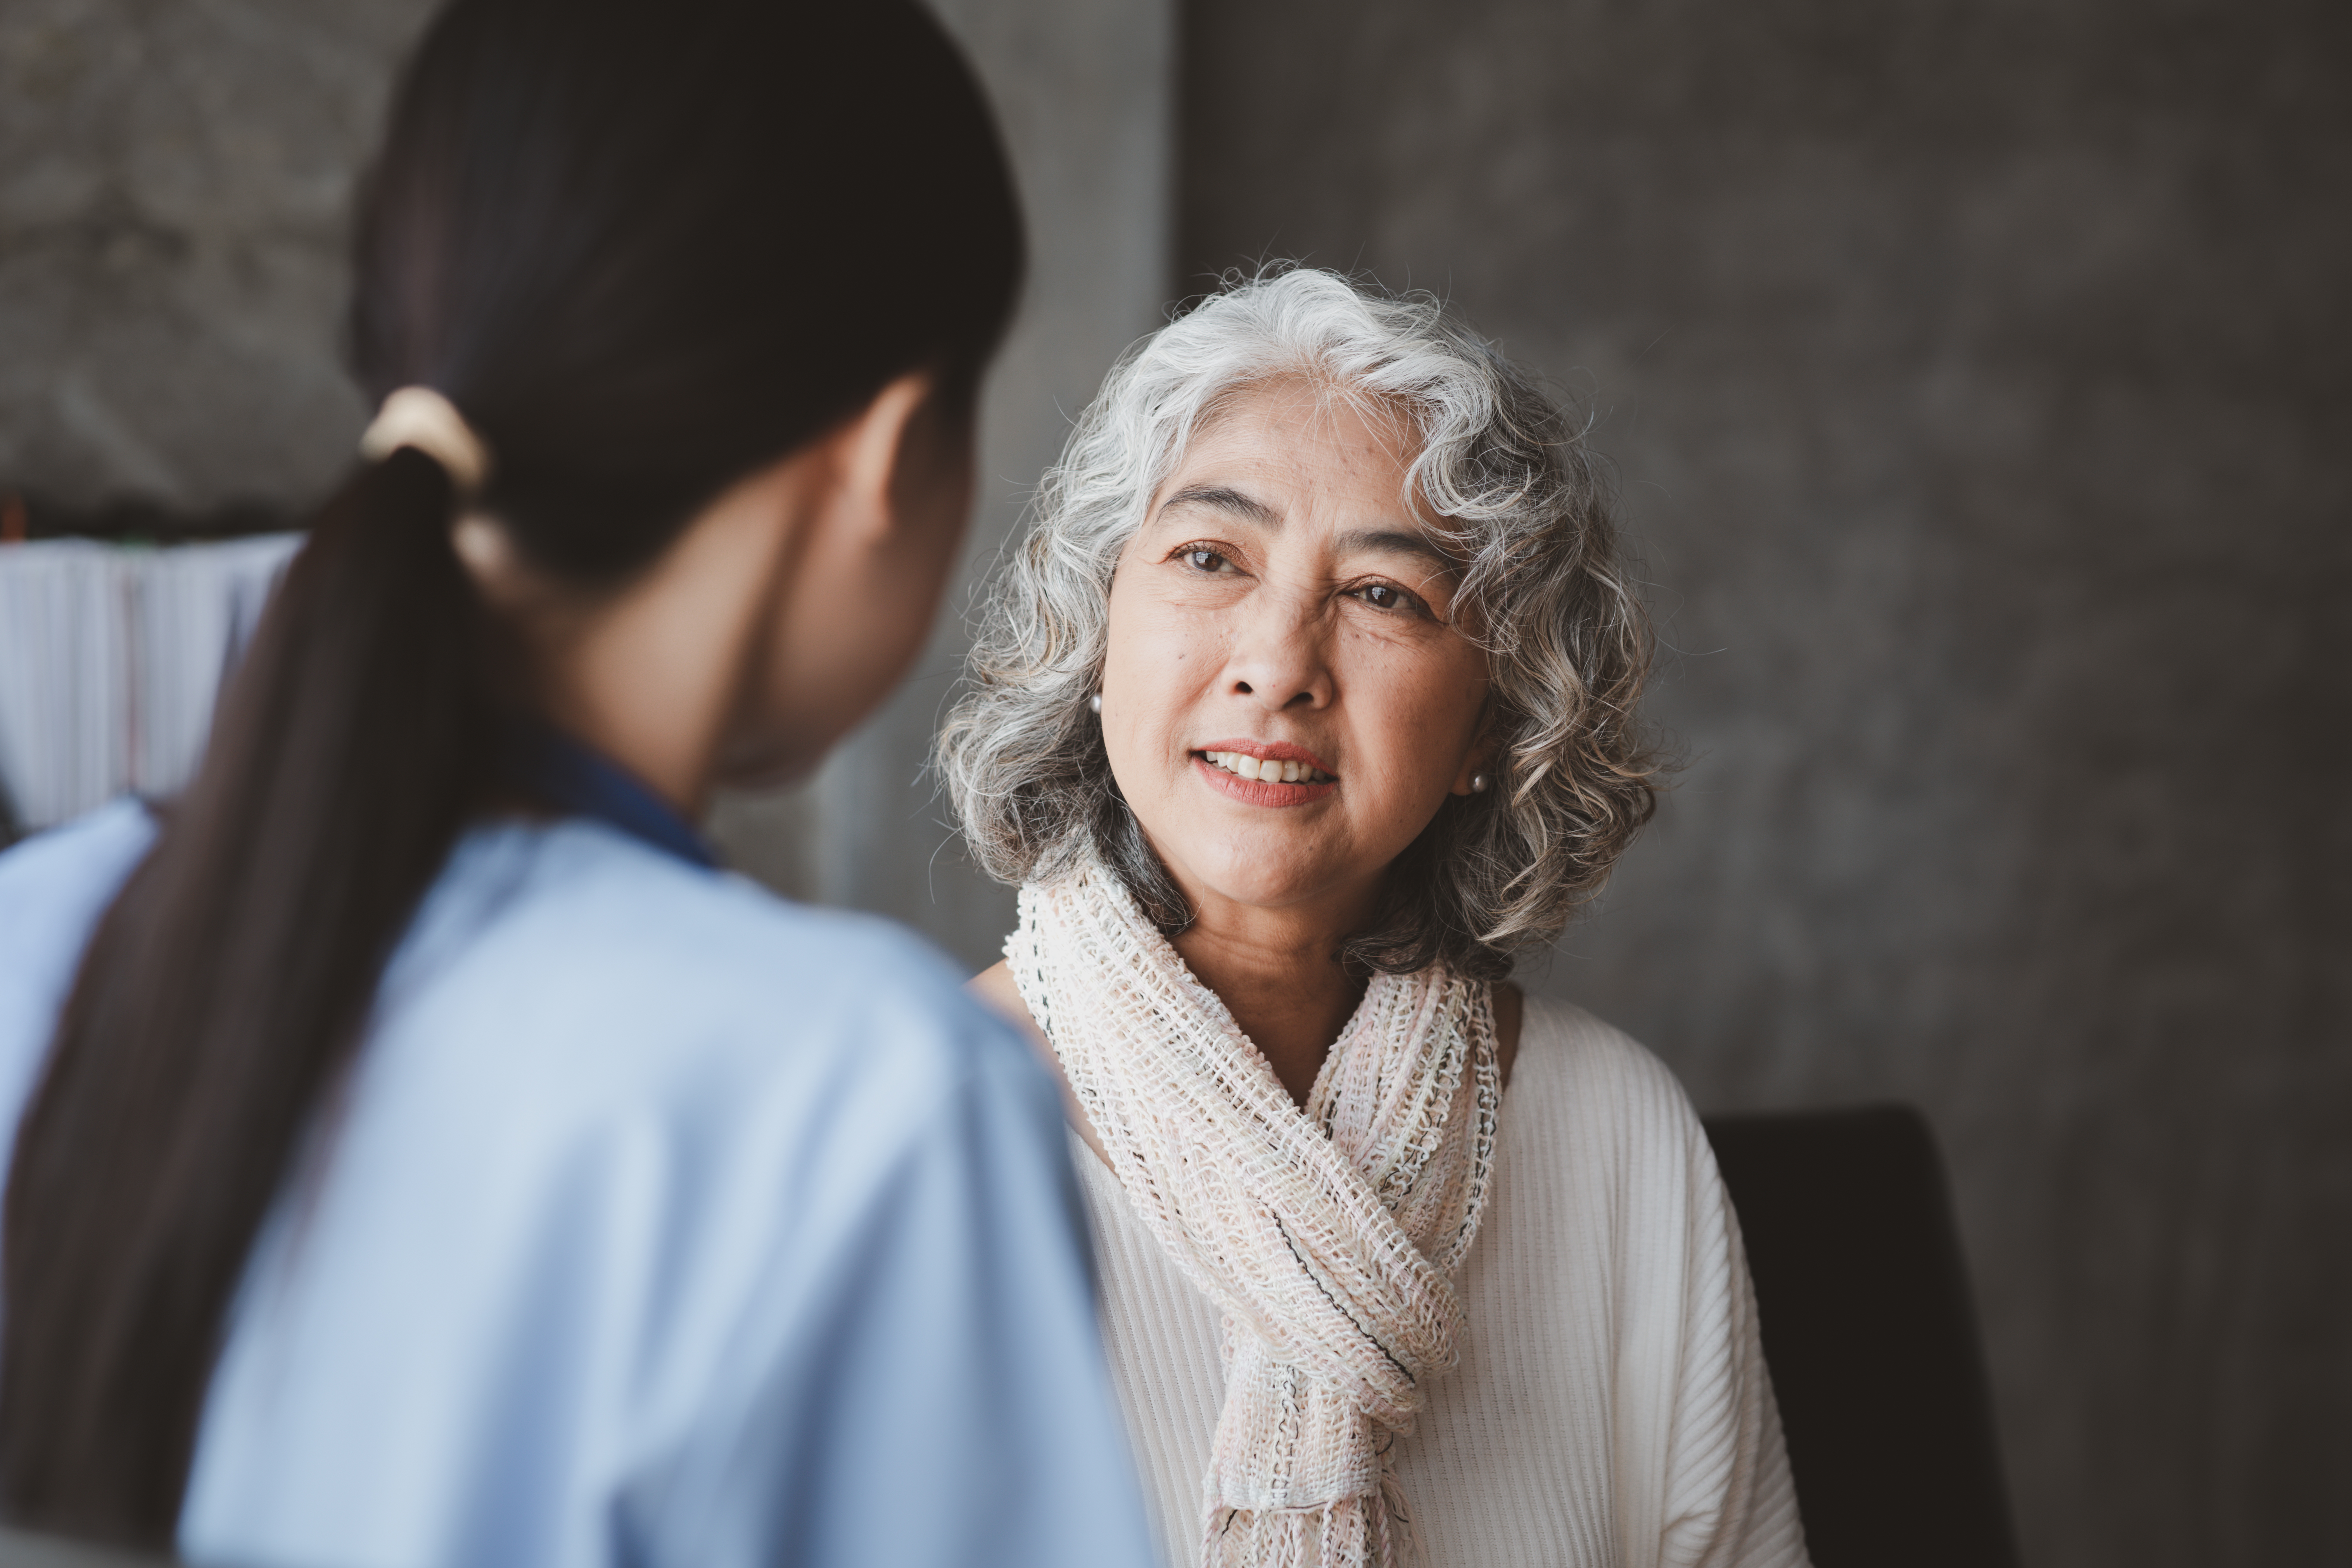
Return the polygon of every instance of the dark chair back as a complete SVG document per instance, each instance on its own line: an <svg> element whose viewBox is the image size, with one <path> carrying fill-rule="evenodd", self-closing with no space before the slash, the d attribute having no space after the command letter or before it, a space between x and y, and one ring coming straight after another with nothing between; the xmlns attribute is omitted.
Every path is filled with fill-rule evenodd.
<svg viewBox="0 0 2352 1568"><path fill-rule="evenodd" d="M2015 1568L2019 1563L1967 1273L1939 1154L1925 1117L1908 1106L1882 1106L1842 1110L1710 1117L1705 1125L1740 1222L1757 1291L1763 1343L1785 1431L1810 1552L1817 1568Z"/></svg>

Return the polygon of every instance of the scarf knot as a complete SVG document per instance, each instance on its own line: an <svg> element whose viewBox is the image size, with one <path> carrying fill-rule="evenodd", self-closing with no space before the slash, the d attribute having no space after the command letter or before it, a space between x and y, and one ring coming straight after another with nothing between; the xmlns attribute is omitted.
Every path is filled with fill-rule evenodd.
<svg viewBox="0 0 2352 1568"><path fill-rule="evenodd" d="M1327 1058L1302 1110L1216 995L1197 981L1109 869L1091 858L1059 880L1022 889L1020 927L1005 945L1009 968L1035 1021L1047 1037L1121 1186L1154 1237L1222 1313L1226 1391L1205 1483L1204 1568L1390 1568L1414 1554L1409 1512L1393 1472L1393 1444L1411 1433L1431 1383L1454 1366L1464 1314L1451 1278L1475 1239L1489 1184L1500 1091L1490 987L1436 968L1409 976L1377 974Z"/></svg>

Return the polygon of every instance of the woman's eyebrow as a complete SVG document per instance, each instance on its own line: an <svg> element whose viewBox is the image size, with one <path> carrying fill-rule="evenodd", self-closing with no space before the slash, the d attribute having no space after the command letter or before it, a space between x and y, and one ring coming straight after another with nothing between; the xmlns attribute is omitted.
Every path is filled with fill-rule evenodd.
<svg viewBox="0 0 2352 1568"><path fill-rule="evenodd" d="M1459 574L1463 563L1425 535L1410 531L1372 529L1353 531L1340 535L1335 542L1339 554L1364 552L1413 555L1423 559L1448 574Z"/></svg>
<svg viewBox="0 0 2352 1568"><path fill-rule="evenodd" d="M1202 506L1231 513L1270 529L1280 527L1283 520L1279 512L1251 497L1229 487L1211 484L1188 487L1170 497L1161 505L1162 510L1180 506Z"/></svg>

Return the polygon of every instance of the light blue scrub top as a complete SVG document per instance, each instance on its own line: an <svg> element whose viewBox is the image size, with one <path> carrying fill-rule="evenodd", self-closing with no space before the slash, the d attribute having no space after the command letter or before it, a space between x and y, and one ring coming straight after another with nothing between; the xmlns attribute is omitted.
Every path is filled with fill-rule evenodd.
<svg viewBox="0 0 2352 1568"><path fill-rule="evenodd" d="M209 1393L178 1537L189 1559L247 1568L821 1564L1139 1568L1151 1560L1140 1502L1097 1339L1083 1221L1055 1089L1019 1038L970 1001L938 954L878 920L794 907L594 820L479 827L461 842L389 969L351 1088L256 1246ZM12 1141L89 927L152 836L146 812L124 803L0 856L0 1134Z"/></svg>

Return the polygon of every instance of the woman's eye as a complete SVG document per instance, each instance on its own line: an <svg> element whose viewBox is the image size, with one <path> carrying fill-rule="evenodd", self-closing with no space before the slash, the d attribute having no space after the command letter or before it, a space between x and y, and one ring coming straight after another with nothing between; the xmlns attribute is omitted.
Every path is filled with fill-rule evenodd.
<svg viewBox="0 0 2352 1568"><path fill-rule="evenodd" d="M1213 573L1222 570L1228 564L1225 557L1213 550L1194 546L1181 552L1181 558L1185 563L1199 571Z"/></svg>
<svg viewBox="0 0 2352 1568"><path fill-rule="evenodd" d="M1391 584L1376 583L1363 586L1356 591L1359 597L1377 609L1411 611L1419 608L1418 601L1406 592Z"/></svg>

